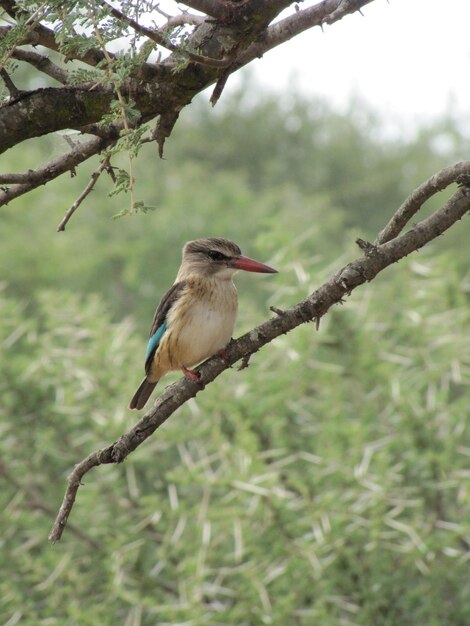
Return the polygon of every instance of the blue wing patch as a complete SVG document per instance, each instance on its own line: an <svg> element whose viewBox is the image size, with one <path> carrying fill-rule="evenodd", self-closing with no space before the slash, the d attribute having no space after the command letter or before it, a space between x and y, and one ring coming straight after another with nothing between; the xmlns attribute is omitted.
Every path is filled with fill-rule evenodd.
<svg viewBox="0 0 470 626"><path fill-rule="evenodd" d="M156 350L160 343L161 339L165 332L167 328L166 319L159 327L149 340L147 347L145 360L147 361Z"/></svg>

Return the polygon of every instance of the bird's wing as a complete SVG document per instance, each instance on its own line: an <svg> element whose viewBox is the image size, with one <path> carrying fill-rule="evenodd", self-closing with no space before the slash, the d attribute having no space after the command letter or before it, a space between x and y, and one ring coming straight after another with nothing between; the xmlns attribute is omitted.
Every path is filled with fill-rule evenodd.
<svg viewBox="0 0 470 626"><path fill-rule="evenodd" d="M156 351L167 328L167 316L172 307L179 297L182 291L186 286L186 280L173 285L168 292L164 295L155 312L150 333L150 338L147 347L145 365L145 371L148 373Z"/></svg>

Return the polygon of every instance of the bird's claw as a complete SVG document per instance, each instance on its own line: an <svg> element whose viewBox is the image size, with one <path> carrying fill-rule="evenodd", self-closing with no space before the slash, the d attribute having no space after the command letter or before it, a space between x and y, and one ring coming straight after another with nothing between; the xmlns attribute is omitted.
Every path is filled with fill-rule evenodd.
<svg viewBox="0 0 470 626"><path fill-rule="evenodd" d="M229 361L229 355L226 349L223 349L218 352L217 351L217 356L223 360L227 365Z"/></svg>
<svg viewBox="0 0 470 626"><path fill-rule="evenodd" d="M200 384L201 382L201 376L199 372L192 370L189 369L183 366L182 370L185 376L194 382Z"/></svg>

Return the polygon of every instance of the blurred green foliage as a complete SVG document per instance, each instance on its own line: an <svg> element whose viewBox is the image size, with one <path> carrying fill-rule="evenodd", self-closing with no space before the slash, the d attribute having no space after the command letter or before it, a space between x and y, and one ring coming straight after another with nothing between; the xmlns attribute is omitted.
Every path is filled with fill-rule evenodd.
<svg viewBox="0 0 470 626"><path fill-rule="evenodd" d="M46 539L71 467L91 451L114 440L137 419L125 408L141 376L146 338L155 304L174 279L184 241L200 236L221 235L236 239L244 251L283 270L277 277L241 276L238 334L266 318L268 305L289 306L305 296L333 271L359 254L353 243L357 235L373 238L412 188L440 168L462 157L468 147L452 117L399 141L384 135L382 122L356 101L344 115L318 101L260 93L254 103L243 94L253 92L244 85L211 112L201 98L181 119L160 162L154 146L145 147L136 163L137 192L155 212L112 221L126 199L106 197L112 186L104 177L62 234L54 227L86 183L86 167L73 179L61 179L2 209L0 236L1 291L0 295L1 487L0 622L4 624L89 626L122 624L126 626L217 625L467 626L470 622L470 511L469 488L470 280L465 222L427 249L382 274L323 319L319 333L310 324L276 340L253 358L249 370L227 372L176 414L122 465L93 469L80 491L62 542L52 547ZM10 151L5 170L26 169L60 151L64 140L47 138ZM430 206L443 202L443 193Z"/></svg>

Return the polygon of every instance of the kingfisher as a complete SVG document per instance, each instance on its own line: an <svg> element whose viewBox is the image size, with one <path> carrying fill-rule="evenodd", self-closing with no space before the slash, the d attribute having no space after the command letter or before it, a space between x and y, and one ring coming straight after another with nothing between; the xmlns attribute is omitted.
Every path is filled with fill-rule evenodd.
<svg viewBox="0 0 470 626"><path fill-rule="evenodd" d="M217 353L223 356L224 349L231 339L236 318L238 303L237 291L231 277L239 270L261 273L277 273L277 270L243 255L238 245L226 238L201 238L187 243L183 249L182 262L173 285L162 299L156 310L153 320L146 352L145 367L146 376L135 393L129 405L129 409L140 409L144 407L158 382L166 373L180 369L190 380L199 381L199 374L191 368Z"/></svg>

